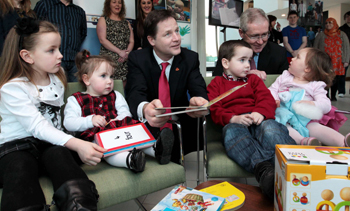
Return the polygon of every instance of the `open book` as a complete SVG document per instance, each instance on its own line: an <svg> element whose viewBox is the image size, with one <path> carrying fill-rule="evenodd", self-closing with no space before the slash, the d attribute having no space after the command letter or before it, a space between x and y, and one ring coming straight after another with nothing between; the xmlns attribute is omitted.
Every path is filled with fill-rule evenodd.
<svg viewBox="0 0 350 211"><path fill-rule="evenodd" d="M225 92L212 100L206 104L205 104L201 106L195 106L189 107L191 106L175 107L170 107L156 108L156 110L175 109L188 109L176 112L166 113L158 115L155 116L157 117L161 117L166 116L179 114L184 113L193 112L197 111L208 110L210 106L214 104L219 101L228 96L237 90L247 85L249 83L245 83L245 84L238 86L235 87Z"/></svg>

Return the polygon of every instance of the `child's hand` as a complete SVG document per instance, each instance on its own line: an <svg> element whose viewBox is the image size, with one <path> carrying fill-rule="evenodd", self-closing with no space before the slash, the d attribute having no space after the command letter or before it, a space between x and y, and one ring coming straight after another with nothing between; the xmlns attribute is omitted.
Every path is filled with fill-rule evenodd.
<svg viewBox="0 0 350 211"><path fill-rule="evenodd" d="M315 103L313 101L301 100L300 101L296 101L296 103L305 103L315 106Z"/></svg>
<svg viewBox="0 0 350 211"><path fill-rule="evenodd" d="M264 116L261 114L257 112L252 112L250 115L253 120L253 123L257 125L261 125L259 124L264 120Z"/></svg>
<svg viewBox="0 0 350 211"><path fill-rule="evenodd" d="M280 100L276 100L276 103L277 107L280 107Z"/></svg>
<svg viewBox="0 0 350 211"><path fill-rule="evenodd" d="M72 150L77 152L82 162L88 165L96 165L100 162L104 152L108 151L107 150L97 145L97 144L85 141L76 138L72 138L68 140L68 142L64 145L68 148Z"/></svg>
<svg viewBox="0 0 350 211"><path fill-rule="evenodd" d="M105 126L107 123L104 116L98 115L96 115L92 117L92 122L94 126L99 127L97 126L101 127L105 127Z"/></svg>
<svg viewBox="0 0 350 211"><path fill-rule="evenodd" d="M243 114L241 115L234 116L230 119L230 123L235 123L244 125L248 127L249 126L252 124L253 124L253 119L252 119L250 114Z"/></svg>

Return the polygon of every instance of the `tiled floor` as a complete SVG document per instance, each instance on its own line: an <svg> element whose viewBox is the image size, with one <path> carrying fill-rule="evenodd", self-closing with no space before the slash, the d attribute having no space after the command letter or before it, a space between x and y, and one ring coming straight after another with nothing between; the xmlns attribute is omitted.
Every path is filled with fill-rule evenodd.
<svg viewBox="0 0 350 211"><path fill-rule="evenodd" d="M188 186L193 188L197 186L197 153L191 153L185 156L186 172L186 181ZM151 210L173 187L171 187L145 196L143 196L138 198L139 200L147 210ZM117 205L107 209L102 210L104 211L139 211L141 210L138 206L135 201L131 200ZM331 103L335 106L340 110L350 111L350 95L347 93L344 98L338 98L338 101ZM348 120L340 129L340 132L344 135L350 132L350 120ZM257 181L253 178L248 178L247 181L244 179L240 179L234 180L235 182L246 183L252 185L257 185ZM202 153L200 153L200 168L201 172L203 172L203 160ZM347 86L346 90L348 91L350 86L350 82L347 82ZM201 173L200 176L200 181L203 182L203 173ZM234 181L231 179L227 178L226 180ZM346 115L349 119L350 115Z"/></svg>

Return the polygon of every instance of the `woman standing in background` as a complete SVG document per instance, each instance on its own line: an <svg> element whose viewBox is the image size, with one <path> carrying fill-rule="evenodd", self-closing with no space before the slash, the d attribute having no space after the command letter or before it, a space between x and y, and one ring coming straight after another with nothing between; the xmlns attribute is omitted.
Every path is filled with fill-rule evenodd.
<svg viewBox="0 0 350 211"><path fill-rule="evenodd" d="M133 50L137 50L143 48L144 48L150 45L148 41L146 36L144 34L144 21L147 16L150 12L154 10L153 0L138 0L137 11L137 17L135 25L133 29L134 35L134 46Z"/></svg>
<svg viewBox="0 0 350 211"><path fill-rule="evenodd" d="M345 81L345 67L347 67L349 63L350 55L350 51L349 42L346 34L339 30L339 26L334 18L327 18L326 23L325 30L317 35L314 42L314 47L321 50L325 52L331 57L333 66L333 70L336 75L331 88L331 100L336 102L336 93L338 90L338 96L343 98L345 91L345 87L341 86L341 81Z"/></svg>
<svg viewBox="0 0 350 211"><path fill-rule="evenodd" d="M113 76L114 80L115 79L123 80L124 87L126 83L127 67L127 61L129 52L133 49L134 43L134 37L131 25L125 18L126 9L124 0L105 0L104 4L103 13L97 24L97 28L96 28L98 37L101 44L100 55L106 55L111 56L117 65L116 72Z"/></svg>
<svg viewBox="0 0 350 211"><path fill-rule="evenodd" d="M25 16L35 17L35 14L33 10L31 10L31 4L30 0L1 0L0 3L0 56L1 56L5 39L7 35L11 28L15 25L17 18Z"/></svg>

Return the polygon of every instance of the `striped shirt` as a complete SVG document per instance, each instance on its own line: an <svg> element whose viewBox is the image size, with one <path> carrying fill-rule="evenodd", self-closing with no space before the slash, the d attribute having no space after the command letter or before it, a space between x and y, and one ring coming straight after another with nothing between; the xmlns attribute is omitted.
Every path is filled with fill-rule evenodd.
<svg viewBox="0 0 350 211"><path fill-rule="evenodd" d="M85 11L80 7L71 3L67 7L59 0L40 0L36 5L34 10L36 13L38 18L42 20L46 20L51 22L56 25L59 29L61 36L61 45L60 50L63 55L63 61L74 61L76 55L80 50L82 43L87 35L87 27Z"/></svg>

